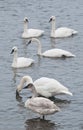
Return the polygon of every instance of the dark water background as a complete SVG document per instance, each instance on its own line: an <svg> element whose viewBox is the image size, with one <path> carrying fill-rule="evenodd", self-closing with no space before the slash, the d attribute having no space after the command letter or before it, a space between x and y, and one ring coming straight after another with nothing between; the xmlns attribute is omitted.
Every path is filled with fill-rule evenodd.
<svg viewBox="0 0 83 130"><path fill-rule="evenodd" d="M41 130L83 130L83 0L69 0L71 1L65 0L41 0L43 1L37 0L0 0L0 130ZM22 76L27 75L31 75L34 81L35 80L40 77L44 76L51 77L56 79L69 88L73 95L73 97L67 96L60 97L68 101L64 102L58 103L61 108L61 112L53 115L47 116L45 121L37 119L38 115L24 108L24 104L30 92L22 91L21 96L23 97L21 102L17 101L15 94L16 87L20 80ZM26 44L27 40L23 40L21 37L23 30L23 20L26 15L29 20L29 27L42 29L45 31L45 35L40 38L43 47L43 51L55 47L64 49L72 52L77 57L63 60L64 59L55 59L43 58L39 59L36 54L36 48L33 44L26 48L25 42ZM68 38L60 39L52 39L48 36L50 36L50 31L51 27L49 23L49 19L51 15L56 15L56 27L65 26L75 29L79 32L76 36ZM12 70L11 66L13 57L10 53L13 46L16 45L19 49L19 55L29 57L35 59L35 64L31 67L25 69Z"/></svg>

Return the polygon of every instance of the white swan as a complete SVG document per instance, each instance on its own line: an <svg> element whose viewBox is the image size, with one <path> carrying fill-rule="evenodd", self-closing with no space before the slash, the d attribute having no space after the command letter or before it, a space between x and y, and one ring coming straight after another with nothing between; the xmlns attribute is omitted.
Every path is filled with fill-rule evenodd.
<svg viewBox="0 0 83 130"><path fill-rule="evenodd" d="M24 19L24 31L22 35L22 38L28 38L35 37L39 37L39 36L43 35L44 31L43 30L35 29L28 29L28 20L26 16Z"/></svg>
<svg viewBox="0 0 83 130"><path fill-rule="evenodd" d="M55 96L58 95L67 94L72 96L72 94L68 89L68 88L64 86L59 82L56 80L52 78L42 77L38 79L33 82L32 78L28 75L29 76L23 76L18 86L17 85L16 93L19 94L21 90L22 90L25 83L26 83L26 89L31 82L35 87L37 92L37 95L40 95L48 98L49 97Z"/></svg>
<svg viewBox="0 0 83 130"><path fill-rule="evenodd" d="M38 53L37 54L42 56L52 58L53 57L57 58L64 57L75 57L75 54L74 56L71 52L64 50L55 48L53 49L48 50L42 53L41 50L41 45L40 41L36 38L32 38L28 43L29 45L32 41L38 45Z"/></svg>
<svg viewBox="0 0 83 130"><path fill-rule="evenodd" d="M52 16L49 21L50 22L52 22L51 37L58 38L64 37L68 37L74 34L75 34L79 33L73 29L67 28L68 27L63 27L56 29L55 28L55 16Z"/></svg>
<svg viewBox="0 0 83 130"><path fill-rule="evenodd" d="M33 94L32 98L28 99L25 103L25 107L30 109L34 112L39 113L41 116L42 114L43 120L45 116L45 115L49 115L54 113L60 111L60 108L55 105L54 102L53 102L48 99L41 97L36 97L36 93L37 93L35 88L33 84L29 84L28 86L29 90L30 88Z"/></svg>
<svg viewBox="0 0 83 130"><path fill-rule="evenodd" d="M18 50L16 46L15 45L12 49L11 54L14 53L14 56L12 66L14 68L18 68L27 67L31 65L33 62L34 64L34 60L29 58L22 57L18 57Z"/></svg>

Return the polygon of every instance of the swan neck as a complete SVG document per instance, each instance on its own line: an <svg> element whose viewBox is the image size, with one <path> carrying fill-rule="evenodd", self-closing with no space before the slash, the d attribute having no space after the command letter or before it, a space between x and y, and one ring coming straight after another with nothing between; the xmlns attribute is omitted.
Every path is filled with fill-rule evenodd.
<svg viewBox="0 0 83 130"><path fill-rule="evenodd" d="M24 76L21 80L19 86L17 87L18 91L21 91L23 88L24 83L30 84L28 83L33 83L33 81L31 77L29 76Z"/></svg>
<svg viewBox="0 0 83 130"><path fill-rule="evenodd" d="M32 98L39 96L38 95L36 90L34 86L33 85L32 91L33 95Z"/></svg>
<svg viewBox="0 0 83 130"><path fill-rule="evenodd" d="M27 32L28 27L28 23L26 23L28 22L24 23L24 32Z"/></svg>
<svg viewBox="0 0 83 130"><path fill-rule="evenodd" d="M55 33L55 21L52 21L52 28L51 33Z"/></svg>
<svg viewBox="0 0 83 130"><path fill-rule="evenodd" d="M37 41L38 45L38 53L37 51L38 55L42 55L41 48L41 44L39 40Z"/></svg>
<svg viewBox="0 0 83 130"><path fill-rule="evenodd" d="M13 62L16 66L17 62L17 56L18 56L17 52L14 52L14 55Z"/></svg>

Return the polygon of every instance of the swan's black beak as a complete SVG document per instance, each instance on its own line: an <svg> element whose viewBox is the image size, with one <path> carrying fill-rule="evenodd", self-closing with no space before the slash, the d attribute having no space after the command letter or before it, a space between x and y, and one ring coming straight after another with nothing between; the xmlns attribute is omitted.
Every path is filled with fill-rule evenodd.
<svg viewBox="0 0 83 130"><path fill-rule="evenodd" d="M23 88L23 89L27 89L32 87L35 86L31 83L28 84L28 85Z"/></svg>
<svg viewBox="0 0 83 130"><path fill-rule="evenodd" d="M33 40L29 40L27 45L29 45L32 41Z"/></svg>
<svg viewBox="0 0 83 130"><path fill-rule="evenodd" d="M30 21L26 18L25 17L24 22L28 22Z"/></svg>
<svg viewBox="0 0 83 130"><path fill-rule="evenodd" d="M50 18L49 22L53 21L52 20L52 18Z"/></svg>
<svg viewBox="0 0 83 130"><path fill-rule="evenodd" d="M28 89L28 85L23 88L24 89Z"/></svg>
<svg viewBox="0 0 83 130"><path fill-rule="evenodd" d="M11 54L15 51L14 50L13 48L10 54Z"/></svg>
<svg viewBox="0 0 83 130"><path fill-rule="evenodd" d="M27 22L29 22L27 18L26 21Z"/></svg>
<svg viewBox="0 0 83 130"><path fill-rule="evenodd" d="M16 89L16 96L19 96L19 93Z"/></svg>
<svg viewBox="0 0 83 130"><path fill-rule="evenodd" d="M22 97L20 96L18 91L16 89L16 100L20 102L22 101Z"/></svg>

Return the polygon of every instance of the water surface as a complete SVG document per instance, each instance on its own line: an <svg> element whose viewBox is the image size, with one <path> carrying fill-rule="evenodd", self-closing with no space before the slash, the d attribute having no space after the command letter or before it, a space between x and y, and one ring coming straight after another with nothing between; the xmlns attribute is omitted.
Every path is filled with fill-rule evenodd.
<svg viewBox="0 0 83 130"><path fill-rule="evenodd" d="M71 1L63 0L49 0L44 0L40 1L34 0L10 0L12 1L4 0L0 0L0 76L0 105L0 130L12 130L39 130L39 129L46 130L79 130L83 129L83 29L83 0L69 0ZM56 79L69 88L69 90L73 93L73 97L67 96L57 97L67 101L63 102L59 102L58 104L61 108L61 112L55 114L50 116L46 116L46 121L39 120L39 115L31 112L32 111L24 109L24 103L30 94L28 91L22 91L21 95L23 99L17 100L15 95L16 87L20 80L22 76L27 75L27 74L31 76L35 80L40 77L44 76L51 77ZM45 35L43 37L39 38L42 43L43 51L50 49L55 47L64 49L72 52L77 57L63 60L64 59L59 59L39 58L36 54L37 48L33 45L26 47L25 43L28 41L21 38L23 30L23 20L26 15L29 20L29 27L42 29L45 31ZM49 21L50 16L56 15L56 27L65 26L75 29L79 32L76 36L68 38L60 39L50 39L50 31L51 27ZM19 56L31 57L35 60L35 64L31 67L22 69L14 70L11 67L13 57L10 53L13 46L18 46Z"/></svg>

